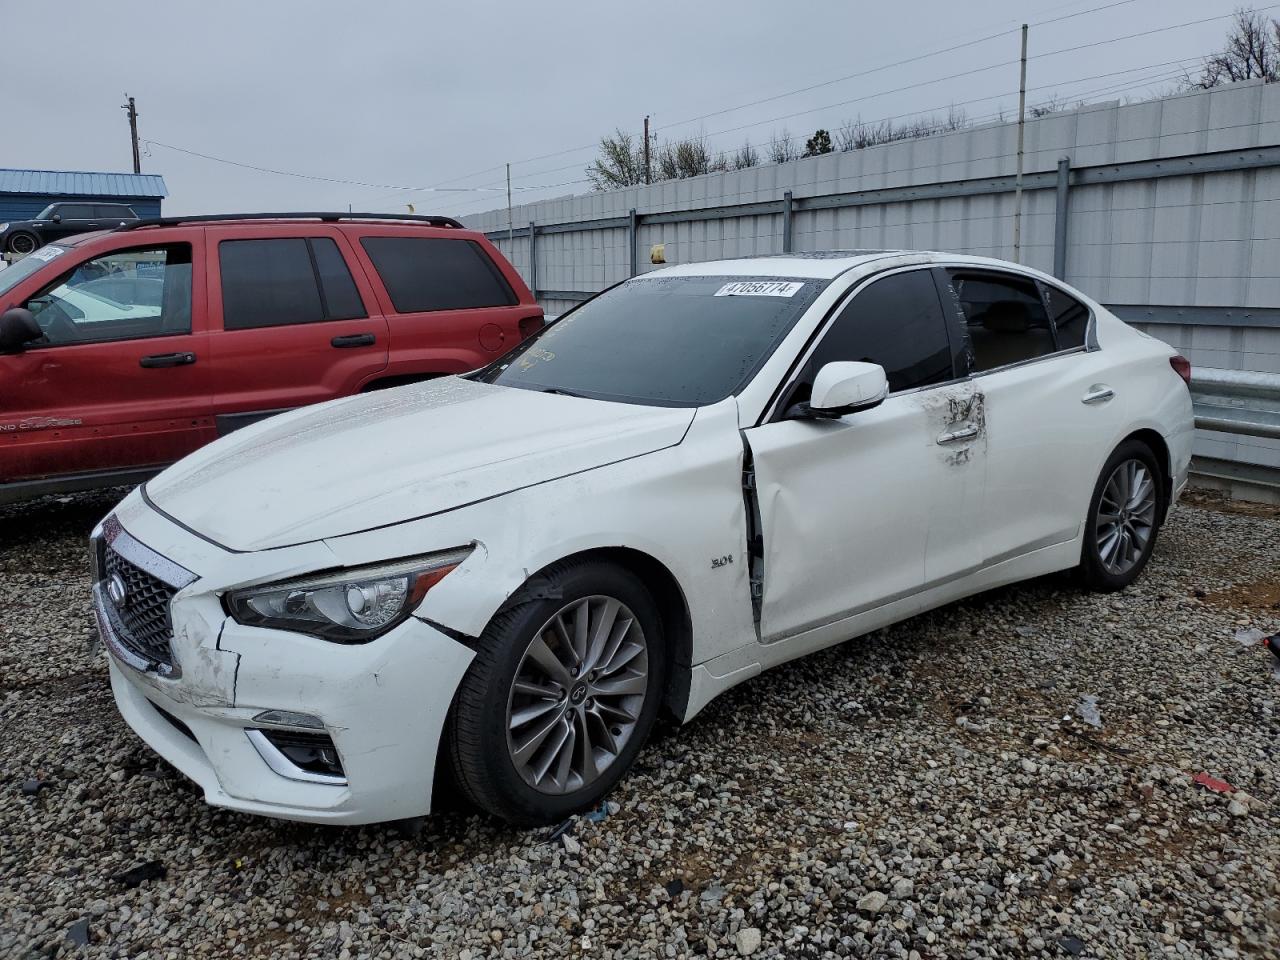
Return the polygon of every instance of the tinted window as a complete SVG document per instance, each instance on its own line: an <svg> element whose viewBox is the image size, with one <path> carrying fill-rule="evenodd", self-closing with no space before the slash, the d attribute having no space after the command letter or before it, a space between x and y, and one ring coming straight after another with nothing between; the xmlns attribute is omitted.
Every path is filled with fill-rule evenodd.
<svg viewBox="0 0 1280 960"><path fill-rule="evenodd" d="M314 322L324 319L319 290L305 239L285 239L242 240L222 241L219 245L224 329L243 329Z"/></svg>
<svg viewBox="0 0 1280 960"><path fill-rule="evenodd" d="M367 315L346 262L333 239L321 237L309 240L321 288L326 318L330 320L359 318Z"/></svg>
<svg viewBox="0 0 1280 960"><path fill-rule="evenodd" d="M615 287L567 314L475 376L477 380L533 390L558 391L625 402L677 406L697 406L717 402L742 388L828 282L771 278L697 276L637 278Z"/></svg>
<svg viewBox="0 0 1280 960"><path fill-rule="evenodd" d="M388 291L397 312L404 313L514 305L518 300L503 276L478 244L472 241L434 238L388 237L365 237L360 240Z"/></svg>
<svg viewBox="0 0 1280 960"><path fill-rule="evenodd" d="M176 244L163 247L116 251L84 262L38 293L25 304L32 311L44 334L43 344L58 345L119 340L191 333L191 245Z"/></svg>
<svg viewBox="0 0 1280 960"><path fill-rule="evenodd" d="M946 381L953 378L952 351L936 287L930 271L918 270L894 275L875 281L855 295L825 334L801 374L796 394L785 405L807 399L814 377L824 364L836 361L860 361L876 363L884 367L892 392Z"/></svg>
<svg viewBox="0 0 1280 960"><path fill-rule="evenodd" d="M950 271L952 287L965 320L973 356L972 372L979 372L1043 356L1055 351L1053 335L1037 286L1033 281L997 273Z"/></svg>
<svg viewBox="0 0 1280 960"><path fill-rule="evenodd" d="M87 205L69 204L63 204L53 211L64 219L91 219L94 217L93 208Z"/></svg>
<svg viewBox="0 0 1280 960"><path fill-rule="evenodd" d="M134 219L134 214L130 209L122 205L96 205L94 208L96 217L107 219Z"/></svg>
<svg viewBox="0 0 1280 960"><path fill-rule="evenodd" d="M1084 346L1090 313L1089 309L1073 297L1057 288L1044 283L1043 287L1057 336L1058 348L1064 350Z"/></svg>

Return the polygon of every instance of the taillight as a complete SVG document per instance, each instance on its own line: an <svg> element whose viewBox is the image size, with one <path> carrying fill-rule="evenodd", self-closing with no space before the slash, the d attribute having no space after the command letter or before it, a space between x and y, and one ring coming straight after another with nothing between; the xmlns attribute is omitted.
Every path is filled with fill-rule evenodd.
<svg viewBox="0 0 1280 960"><path fill-rule="evenodd" d="M544 317L541 315L536 316L521 318L518 323L521 340L527 339L542 329L545 325Z"/></svg>
<svg viewBox="0 0 1280 960"><path fill-rule="evenodd" d="M1169 363L1176 374L1189 386L1191 382L1191 365L1188 359L1180 355L1170 356Z"/></svg>

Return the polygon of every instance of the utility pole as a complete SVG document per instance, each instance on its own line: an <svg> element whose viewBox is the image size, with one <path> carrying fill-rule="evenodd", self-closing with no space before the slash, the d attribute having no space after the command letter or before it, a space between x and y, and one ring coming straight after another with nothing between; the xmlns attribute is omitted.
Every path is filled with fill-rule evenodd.
<svg viewBox="0 0 1280 960"><path fill-rule="evenodd" d="M1015 185L1014 229L1013 240L1013 261L1021 264L1021 226L1024 147L1027 52L1028 32L1028 25L1024 23L1021 30L1020 85L1017 143L1017 167Z"/></svg>
<svg viewBox="0 0 1280 960"><path fill-rule="evenodd" d="M131 132L133 171L136 174L140 173L140 158L137 128L137 114L134 97L126 95L128 103L121 105L121 109L127 110Z"/></svg>
<svg viewBox="0 0 1280 960"><path fill-rule="evenodd" d="M504 253L509 257L513 257L513 231L512 208L510 164L509 161L506 165L507 202L508 222L508 248Z"/></svg>
<svg viewBox="0 0 1280 960"><path fill-rule="evenodd" d="M645 181L646 185L651 184L650 139L649 127L650 125L650 118L647 114L644 119L644 145L643 149L644 171Z"/></svg>

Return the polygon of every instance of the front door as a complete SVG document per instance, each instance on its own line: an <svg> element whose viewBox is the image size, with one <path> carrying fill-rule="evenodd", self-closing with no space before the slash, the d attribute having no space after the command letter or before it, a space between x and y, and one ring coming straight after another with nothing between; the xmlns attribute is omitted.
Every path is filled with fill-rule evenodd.
<svg viewBox="0 0 1280 960"><path fill-rule="evenodd" d="M956 378L958 346L943 313L931 270L911 269L874 279L861 288L831 323L803 364L770 421L744 432L753 458L764 550L761 637L764 643L779 640L912 594L975 569L981 563L981 543L974 536L985 471L985 426L974 386ZM870 361L884 366L892 393L880 406L828 421L787 418L787 408L808 399L814 376L825 363L842 360Z"/></svg>
<svg viewBox="0 0 1280 960"><path fill-rule="evenodd" d="M0 481L134 469L168 464L212 439L207 333L193 321L193 289L201 291L204 277L190 243L154 244L121 248L80 263L25 299L22 305L32 311L45 335L17 353L0 356Z"/></svg>

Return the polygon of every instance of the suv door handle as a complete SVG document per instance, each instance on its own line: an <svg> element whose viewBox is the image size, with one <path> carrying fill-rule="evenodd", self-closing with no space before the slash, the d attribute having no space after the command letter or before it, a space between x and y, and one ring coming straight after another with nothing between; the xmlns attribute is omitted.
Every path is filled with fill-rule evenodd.
<svg viewBox="0 0 1280 960"><path fill-rule="evenodd" d="M363 333L340 336L336 336L331 339L331 346L335 348L347 348L373 345L377 341L374 333Z"/></svg>
<svg viewBox="0 0 1280 960"><path fill-rule="evenodd" d="M1101 403L1111 400L1115 395L1114 390L1104 384L1096 384L1081 398L1081 402L1085 404L1094 404Z"/></svg>
<svg viewBox="0 0 1280 960"><path fill-rule="evenodd" d="M937 444L943 445L973 438L977 436L979 431L977 426L972 424L963 424L955 429L941 434L936 439Z"/></svg>
<svg viewBox="0 0 1280 960"><path fill-rule="evenodd" d="M140 358L140 366L146 368L153 368L170 367L193 364L197 361L196 355L192 352L174 352L174 353L151 355Z"/></svg>

